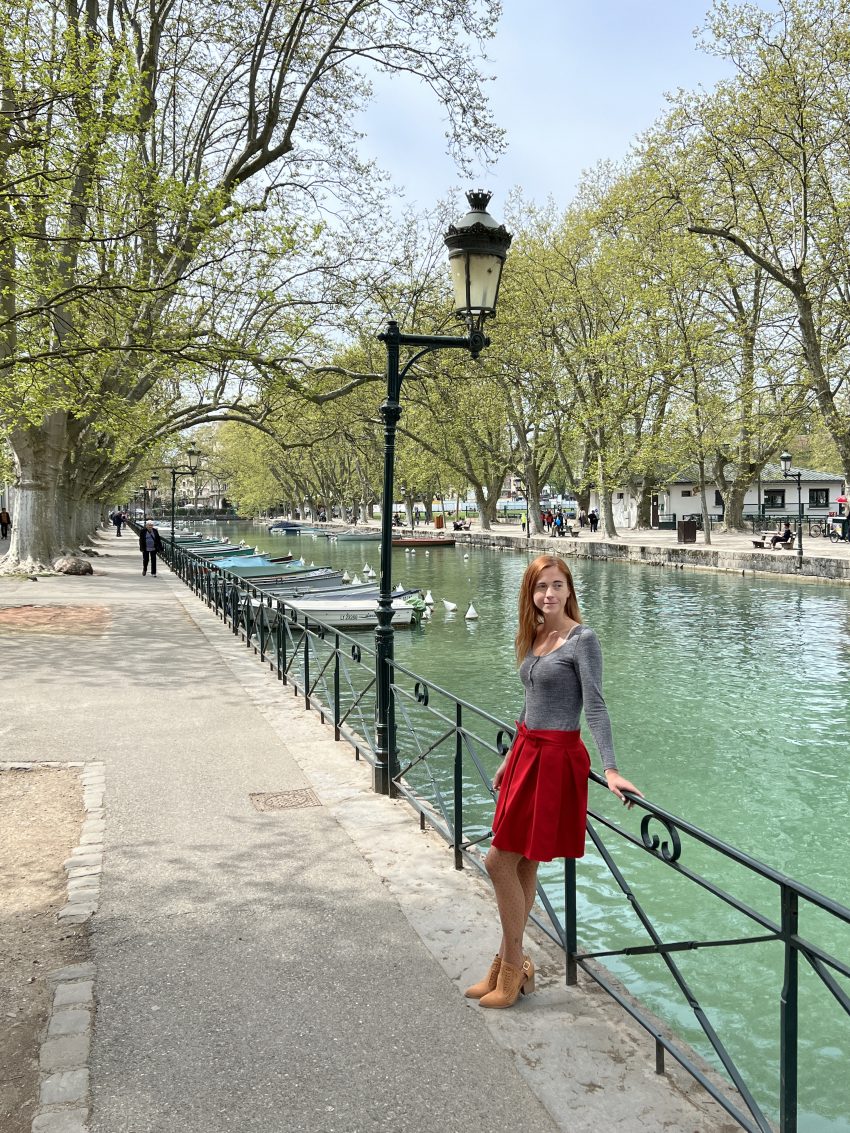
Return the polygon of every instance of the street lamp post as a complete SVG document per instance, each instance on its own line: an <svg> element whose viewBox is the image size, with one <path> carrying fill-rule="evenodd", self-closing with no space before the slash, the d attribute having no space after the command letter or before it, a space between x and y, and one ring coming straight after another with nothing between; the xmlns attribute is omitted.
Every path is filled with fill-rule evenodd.
<svg viewBox="0 0 850 1133"><path fill-rule="evenodd" d="M525 533L528 547L530 546L531 510L529 498L529 490L527 482L521 476L517 475L515 479L517 483L521 486L525 503L525 513L526 517L525 528Z"/></svg>
<svg viewBox="0 0 850 1133"><path fill-rule="evenodd" d="M151 513L153 509L153 502L159 481L159 476L154 472L146 483L138 487L137 492L142 493L143 509L143 526L148 517L148 493L150 493L151 499Z"/></svg>
<svg viewBox="0 0 850 1133"><path fill-rule="evenodd" d="M197 472L200 454L193 443L190 443L186 456L188 467L170 466L171 478L171 541L174 542L175 534L175 508L176 480L179 475L190 475L194 476Z"/></svg>
<svg viewBox="0 0 850 1133"><path fill-rule="evenodd" d="M386 332L378 336L387 350L387 396L380 409L384 427L384 458L381 513L380 581L375 641L376 657L376 733L373 787L377 793L394 794L393 782L398 770L392 672L394 649L391 566L393 517L392 512L396 427L401 414L400 399L402 382L414 363L426 354L443 349L464 349L475 359L490 342L483 332L484 321L495 313L502 268L512 237L486 210L491 194L481 191L467 193L470 211L445 234L455 299L455 313L466 324L466 336L437 336L401 333L396 320L389 320ZM415 353L400 367L400 351L402 347L415 347Z"/></svg>
<svg viewBox="0 0 850 1133"><path fill-rule="evenodd" d="M787 479L796 480L798 497L798 521L797 544L797 568L802 571L803 546L802 542L803 520L803 511L801 481L803 476L801 471L791 471L791 454L786 451L781 454L780 459L783 477Z"/></svg>

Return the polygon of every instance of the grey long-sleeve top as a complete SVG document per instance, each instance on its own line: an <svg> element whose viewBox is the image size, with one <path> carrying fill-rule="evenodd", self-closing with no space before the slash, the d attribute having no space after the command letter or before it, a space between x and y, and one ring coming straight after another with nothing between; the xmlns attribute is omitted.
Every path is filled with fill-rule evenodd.
<svg viewBox="0 0 850 1133"><path fill-rule="evenodd" d="M603 663L600 643L594 631L584 624L574 628L561 646L548 654L537 656L530 652L520 666L520 677L525 688L525 704L521 719L529 729L574 731L579 729L582 707L605 769L617 769L610 721L602 690Z"/></svg>

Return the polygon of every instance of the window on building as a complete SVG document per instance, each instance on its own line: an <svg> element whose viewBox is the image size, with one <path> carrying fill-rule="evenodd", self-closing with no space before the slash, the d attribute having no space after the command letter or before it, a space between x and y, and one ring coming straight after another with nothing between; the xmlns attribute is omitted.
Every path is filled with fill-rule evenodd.
<svg viewBox="0 0 850 1133"><path fill-rule="evenodd" d="M767 509L785 509L785 489L765 489L764 494L764 507Z"/></svg>
<svg viewBox="0 0 850 1133"><path fill-rule="evenodd" d="M828 508L829 504L829 490L825 488L809 488L809 508Z"/></svg>
<svg viewBox="0 0 850 1133"><path fill-rule="evenodd" d="M716 507L724 508L724 503L722 494L720 490L715 490L715 496L714 503Z"/></svg>
<svg viewBox="0 0 850 1133"><path fill-rule="evenodd" d="M623 500L624 498L624 493L622 492L618 492L617 495L617 499L619 500Z"/></svg>
<svg viewBox="0 0 850 1133"><path fill-rule="evenodd" d="M692 496L692 491L689 489L684 489L681 491L681 495L684 499Z"/></svg>

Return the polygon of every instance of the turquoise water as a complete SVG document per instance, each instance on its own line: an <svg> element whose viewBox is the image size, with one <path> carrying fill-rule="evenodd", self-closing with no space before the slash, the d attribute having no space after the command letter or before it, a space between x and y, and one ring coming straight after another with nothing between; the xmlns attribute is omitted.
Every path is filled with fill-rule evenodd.
<svg viewBox="0 0 850 1133"><path fill-rule="evenodd" d="M584 619L596 630L604 647L606 688L621 768L654 803L843 904L850 905L850 845L847 838L850 722L850 590L801 581L766 579L579 561L571 564ZM512 650L518 585L527 560L525 553L458 548L393 552L393 580L431 590L436 601L433 620L419 629L396 634L396 657L409 667L505 720L514 720L522 701ZM777 1096L779 992L782 981L782 953L775 944L677 953L677 962L769 1113ZM850 1023L805 964L801 964L800 1133L848 1133L850 1126ZM624 848L614 854L665 940L712 939L759 934L754 926L646 855ZM579 864L581 947L590 951L647 942L594 850ZM708 1051L690 1011L657 957L609 960L608 964L631 990L707 1056ZM218 530L266 549L287 547L311 559L356 570L379 564L377 544L329 544L324 539L267 537L262 528L236 524ZM777 890L689 843L682 861L778 921ZM850 956L850 933L823 914L805 914L800 933L846 961ZM606 793L596 790L591 802L637 834L640 818L609 807ZM548 869L557 902L562 871L557 863ZM481 615L474 623L462 618L469 600ZM441 598L457 603L458 613L446 614Z"/></svg>

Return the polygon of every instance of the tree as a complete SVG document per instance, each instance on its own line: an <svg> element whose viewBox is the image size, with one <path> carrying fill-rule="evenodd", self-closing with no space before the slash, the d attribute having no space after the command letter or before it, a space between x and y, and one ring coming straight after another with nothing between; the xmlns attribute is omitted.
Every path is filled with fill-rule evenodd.
<svg viewBox="0 0 850 1133"><path fill-rule="evenodd" d="M323 359L329 314L362 273L380 273L357 229L379 201L376 174L358 158L351 117L369 96L369 68L412 73L430 87L446 109L452 152L499 149L502 137L489 120L476 61L495 24L496 0L459 0L448 9L436 0L275 0L262 9L238 0L226 12L203 0L188 12L170 4L28 1L0 26L0 322L1 426L11 444L18 472L17 521L5 568L42 569L93 520L93 506L132 472L156 438L210 419L265 420L282 391L309 393L313 370ZM356 375L323 397L339 396L359 380ZM333 219L343 212L349 231Z"/></svg>
<svg viewBox="0 0 850 1133"><path fill-rule="evenodd" d="M669 196L682 210L691 233L710 242L726 262L749 263L786 295L797 322L794 345L785 345L788 356L798 354L805 368L806 380L839 453L846 477L850 478L850 433L846 381L850 324L847 314L850 291L850 237L845 202L850 163L846 126L850 112L850 40L847 0L778 0L771 12L749 4L716 3L708 22L707 48L733 61L736 77L709 94L681 95L664 129L669 139Z"/></svg>

